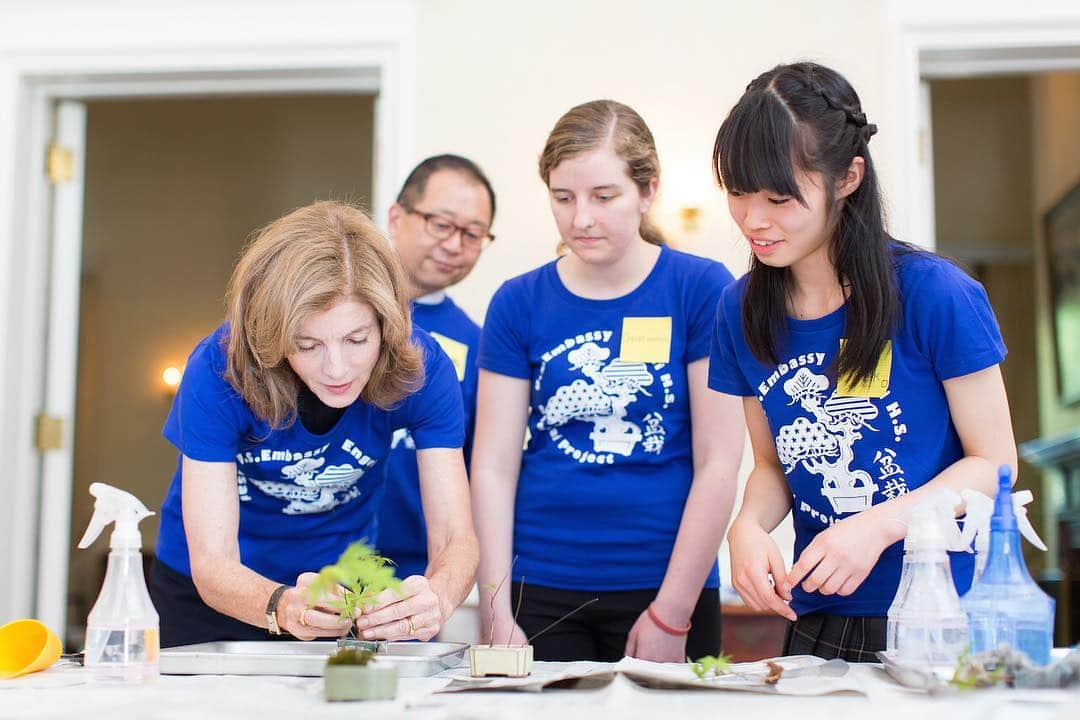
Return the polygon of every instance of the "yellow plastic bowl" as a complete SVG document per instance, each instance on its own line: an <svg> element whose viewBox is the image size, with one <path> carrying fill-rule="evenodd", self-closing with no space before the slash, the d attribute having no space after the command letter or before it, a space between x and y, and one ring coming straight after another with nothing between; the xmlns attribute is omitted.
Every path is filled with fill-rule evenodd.
<svg viewBox="0 0 1080 720"><path fill-rule="evenodd" d="M62 651L61 643L57 635L41 622L33 619L24 619L10 622L0 627L0 678L12 678L46 669L60 658Z"/></svg>

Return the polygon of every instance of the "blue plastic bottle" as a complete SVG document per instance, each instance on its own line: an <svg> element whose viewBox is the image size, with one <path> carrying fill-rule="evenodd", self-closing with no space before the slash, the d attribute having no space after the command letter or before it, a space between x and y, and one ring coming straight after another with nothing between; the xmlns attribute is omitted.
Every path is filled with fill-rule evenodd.
<svg viewBox="0 0 1080 720"><path fill-rule="evenodd" d="M971 652L991 651L1004 643L1027 654L1034 664L1043 665L1049 664L1052 645L1055 602L1038 587L1029 574L1021 551L1020 534L1011 496L1011 468L1003 465L998 472L999 486L990 523L990 541L986 566L980 578L962 598L961 603L968 617Z"/></svg>

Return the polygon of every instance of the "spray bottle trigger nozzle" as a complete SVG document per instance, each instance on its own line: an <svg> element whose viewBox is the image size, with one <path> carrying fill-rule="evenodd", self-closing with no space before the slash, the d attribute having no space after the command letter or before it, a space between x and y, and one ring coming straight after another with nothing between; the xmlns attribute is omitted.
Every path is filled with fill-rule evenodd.
<svg viewBox="0 0 1080 720"><path fill-rule="evenodd" d="M84 549L90 546L97 538L105 527L107 521L103 519L95 512L87 528L77 546L80 549Z"/></svg>
<svg viewBox="0 0 1080 720"><path fill-rule="evenodd" d="M141 545L141 537L138 527L140 521L154 514L140 500L130 493L100 482L94 482L89 489L91 494L96 498L94 512L86 531L78 544L78 548L85 548L94 542L103 529L110 523L116 523L110 542L110 548L123 547L138 549Z"/></svg>
<svg viewBox="0 0 1080 720"><path fill-rule="evenodd" d="M1040 550L1047 552L1048 548L1038 535L1032 525L1028 517L1026 505L1033 500L1033 493L1029 490L1018 491L1013 493L1013 501L1018 527L1023 537Z"/></svg>

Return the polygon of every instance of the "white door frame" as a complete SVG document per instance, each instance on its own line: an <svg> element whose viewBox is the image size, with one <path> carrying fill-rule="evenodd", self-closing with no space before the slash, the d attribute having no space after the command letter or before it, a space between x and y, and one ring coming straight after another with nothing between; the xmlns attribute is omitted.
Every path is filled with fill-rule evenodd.
<svg viewBox="0 0 1080 720"><path fill-rule="evenodd" d="M55 567L38 567L39 534L61 526L66 537L70 520L70 486L62 491L42 486L43 456L34 447L34 417L43 409L48 298L58 293L49 287L49 188L44 173L45 146L52 135L53 109L63 99L132 98L254 94L375 93L374 162L371 207L377 218L384 216L412 156L415 14L412 1L321 2L340 16L341 23L316 11L297 18L297 5L269 0L260 6L260 17L235 38L211 19L183 21L187 35L160 23L160 18L132 17L121 2L113 9L126 25L111 34L79 33L80 46L74 47L70 28L52 34L54 18L41 18L28 11L16 43L0 29L0 343L0 456L5 460L0 485L0 621L37 615L50 607L48 625L62 634L66 619L54 617L57 593L65 606L67 573ZM228 2L204 5L205 14L239 12ZM144 549L153 547L153 538L144 538ZM205 24L207 38L197 36Z"/></svg>
<svg viewBox="0 0 1080 720"><path fill-rule="evenodd" d="M42 412L51 417L65 418L61 447L41 454L38 497L57 510L39 514L37 567L50 569L48 573L38 573L35 615L49 626L57 628L62 637L67 613L66 582L70 549L69 527L62 522L59 513L66 509L70 516L73 480L74 409L76 396L80 287L84 209L86 104L76 100L59 101L53 115L54 129L53 141L71 162L64 180L53 185L49 202L50 220L48 252L48 277L46 335L42 371L44 375Z"/></svg>
<svg viewBox="0 0 1080 720"><path fill-rule="evenodd" d="M929 97L923 82L928 79L1080 69L1080 5L1073 0L1029 0L1020 4L1012 0L964 0L943 3L938 0L889 0L887 23L892 40L891 73L887 76L893 120L903 132L900 142L900 164L903 187L900 194L904 220L897 236L931 248L935 247L934 197Z"/></svg>

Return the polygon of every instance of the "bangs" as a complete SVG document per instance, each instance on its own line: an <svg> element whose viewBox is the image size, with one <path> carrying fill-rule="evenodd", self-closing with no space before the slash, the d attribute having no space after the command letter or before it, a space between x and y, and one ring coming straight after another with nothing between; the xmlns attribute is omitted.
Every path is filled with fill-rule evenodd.
<svg viewBox="0 0 1080 720"><path fill-rule="evenodd" d="M718 132L714 147L714 171L718 182L725 190L746 193L764 191L787 197L793 197L805 205L796 180L796 161L805 157L805 150L790 111L776 95L768 91L748 92L731 111Z"/></svg>

